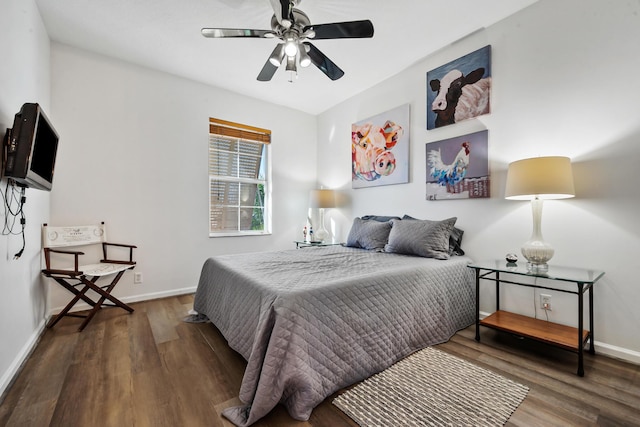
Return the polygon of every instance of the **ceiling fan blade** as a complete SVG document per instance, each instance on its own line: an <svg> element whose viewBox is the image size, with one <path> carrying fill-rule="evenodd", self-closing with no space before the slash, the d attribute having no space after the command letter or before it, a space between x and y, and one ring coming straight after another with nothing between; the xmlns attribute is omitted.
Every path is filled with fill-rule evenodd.
<svg viewBox="0 0 640 427"><path fill-rule="evenodd" d="M311 59L312 63L318 67L324 74L332 80L336 80L340 78L344 75L344 71L341 69L312 44L305 41L304 45L308 46L309 50L308 54Z"/></svg>
<svg viewBox="0 0 640 427"><path fill-rule="evenodd" d="M369 20L361 20L359 21L352 21L346 22L311 25L304 28L303 31L313 30L316 33L312 40L348 38L368 38L373 37L374 29L372 22Z"/></svg>
<svg viewBox="0 0 640 427"><path fill-rule="evenodd" d="M273 51L269 59L268 59L257 77L257 81L270 81L275 73L279 67L275 65L271 62L271 58L277 56L278 51L283 47L279 43Z"/></svg>
<svg viewBox="0 0 640 427"><path fill-rule="evenodd" d="M226 38L235 37L262 38L273 37L273 32L269 30L243 29L219 28L202 28L201 32L204 37L211 38Z"/></svg>

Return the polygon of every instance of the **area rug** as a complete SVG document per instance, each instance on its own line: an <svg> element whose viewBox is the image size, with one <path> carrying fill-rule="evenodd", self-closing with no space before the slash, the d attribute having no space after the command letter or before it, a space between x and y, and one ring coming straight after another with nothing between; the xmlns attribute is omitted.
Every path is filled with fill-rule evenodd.
<svg viewBox="0 0 640 427"><path fill-rule="evenodd" d="M411 355L382 372L375 375L335 398L332 403L343 411L361 427L417 426L503 426L528 393L528 387L518 383L442 351L430 347Z"/></svg>

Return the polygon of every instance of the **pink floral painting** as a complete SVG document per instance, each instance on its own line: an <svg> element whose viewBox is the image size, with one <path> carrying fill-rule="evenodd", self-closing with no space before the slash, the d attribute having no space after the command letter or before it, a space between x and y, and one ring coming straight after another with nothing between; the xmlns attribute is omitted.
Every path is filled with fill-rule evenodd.
<svg viewBox="0 0 640 427"><path fill-rule="evenodd" d="M409 173L409 103L389 111L352 124L352 187L357 188L404 183L408 183Z"/></svg>

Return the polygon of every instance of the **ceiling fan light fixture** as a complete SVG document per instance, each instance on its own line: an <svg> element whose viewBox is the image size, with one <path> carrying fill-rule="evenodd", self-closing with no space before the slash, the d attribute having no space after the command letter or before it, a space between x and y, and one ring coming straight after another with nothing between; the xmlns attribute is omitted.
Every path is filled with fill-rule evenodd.
<svg viewBox="0 0 640 427"><path fill-rule="evenodd" d="M277 45L276 49L274 50L272 54L269 58L270 63L277 67L281 65L285 55L284 46L282 43Z"/></svg>
<svg viewBox="0 0 640 427"><path fill-rule="evenodd" d="M227 28L201 28L201 34L206 38L258 38L277 39L277 44L266 61L257 77L258 81L265 82L270 81L275 73L286 59L286 71L292 83L297 78L297 67L307 67L312 64L316 67L330 79L334 81L342 77L345 72L309 41L334 39L367 38L373 37L373 23L369 20L348 21L312 25L308 16L297 7L301 0L269 0L274 13L271 18L271 30Z"/></svg>
<svg viewBox="0 0 640 427"><path fill-rule="evenodd" d="M287 56L286 70L289 76L288 80L291 84L292 83L297 79L297 74L296 57L294 56Z"/></svg>
<svg viewBox="0 0 640 427"><path fill-rule="evenodd" d="M301 67L308 67L311 63L311 59L306 50L305 46L301 44L299 47L299 63Z"/></svg>
<svg viewBox="0 0 640 427"><path fill-rule="evenodd" d="M297 58L288 56L287 59L286 66L286 70L288 71L292 71L297 72L296 59Z"/></svg>
<svg viewBox="0 0 640 427"><path fill-rule="evenodd" d="M289 57L295 57L298 53L298 47L296 42L297 41L292 38L288 38L286 42L285 41L284 50L285 54Z"/></svg>

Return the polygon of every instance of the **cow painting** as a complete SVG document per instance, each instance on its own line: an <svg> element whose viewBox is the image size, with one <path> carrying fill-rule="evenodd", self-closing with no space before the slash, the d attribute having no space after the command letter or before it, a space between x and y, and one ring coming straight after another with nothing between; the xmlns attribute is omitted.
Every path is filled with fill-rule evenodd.
<svg viewBox="0 0 640 427"><path fill-rule="evenodd" d="M432 129L452 124L482 115L490 113L490 96L491 84L490 59L490 46L485 47L435 69L427 73L427 129Z"/></svg>

